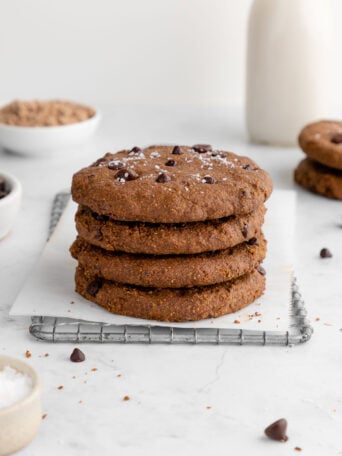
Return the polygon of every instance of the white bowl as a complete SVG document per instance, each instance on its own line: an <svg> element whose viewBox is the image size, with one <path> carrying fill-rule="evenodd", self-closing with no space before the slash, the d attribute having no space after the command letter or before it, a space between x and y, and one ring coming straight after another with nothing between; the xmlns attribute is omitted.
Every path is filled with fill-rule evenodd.
<svg viewBox="0 0 342 456"><path fill-rule="evenodd" d="M99 123L101 116L98 110L94 116L86 120L67 125L58 126L36 127L25 127L0 124L0 145L7 150L27 155L43 156L48 155L52 152L82 144L94 133Z"/></svg>
<svg viewBox="0 0 342 456"><path fill-rule="evenodd" d="M9 194L4 197L0 199L0 240L6 236L10 231L13 225L17 215L20 206L22 195L22 188L20 182L11 174L0 170L0 176L4 178L6 183L10 190Z"/></svg>
<svg viewBox="0 0 342 456"><path fill-rule="evenodd" d="M29 375L33 381L33 388L29 395L11 406L0 409L0 456L8 455L28 445L37 433L42 418L41 401L41 383L37 373L33 368L23 361L11 357L0 355L0 369L6 366L11 367L22 373Z"/></svg>

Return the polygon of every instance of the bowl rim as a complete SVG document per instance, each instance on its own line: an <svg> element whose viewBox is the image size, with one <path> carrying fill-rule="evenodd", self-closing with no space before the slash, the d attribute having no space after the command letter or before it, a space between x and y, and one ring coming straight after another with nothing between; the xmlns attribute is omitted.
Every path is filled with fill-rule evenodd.
<svg viewBox="0 0 342 456"><path fill-rule="evenodd" d="M22 188L20 181L12 174L8 172L2 171L0 168L0 177L3 177L5 181L9 183L11 187L10 191L7 195L0 199L0 208L6 204L10 203L18 197L20 197L21 192Z"/></svg>
<svg viewBox="0 0 342 456"><path fill-rule="evenodd" d="M37 372L32 366L18 358L6 355L0 355L0 361L2 365L11 367L17 371L21 372L20 367L19 368L16 366L24 366L29 373L33 381L33 387L31 392L27 396L11 405L6 407L0 408L0 419L4 416L9 413L15 412L16 410L26 406L27 404L40 395L41 389L41 382L40 377Z"/></svg>
<svg viewBox="0 0 342 456"><path fill-rule="evenodd" d="M31 132L33 131L38 132L57 131L63 129L75 128L75 126L89 124L98 121L101 117L101 113L99 109L92 107L95 111L95 114L91 117L87 119L79 121L64 125L46 126L29 126L9 125L4 123L0 123L0 130L6 130L14 132L14 131Z"/></svg>

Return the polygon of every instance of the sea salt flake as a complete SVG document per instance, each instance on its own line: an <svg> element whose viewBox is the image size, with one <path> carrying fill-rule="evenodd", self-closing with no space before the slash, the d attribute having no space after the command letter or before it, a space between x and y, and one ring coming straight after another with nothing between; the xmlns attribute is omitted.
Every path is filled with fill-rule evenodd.
<svg viewBox="0 0 342 456"><path fill-rule="evenodd" d="M3 408L8 407L23 399L29 395L32 390L33 386L32 378L28 375L20 372L6 365L0 372L0 409Z"/></svg>

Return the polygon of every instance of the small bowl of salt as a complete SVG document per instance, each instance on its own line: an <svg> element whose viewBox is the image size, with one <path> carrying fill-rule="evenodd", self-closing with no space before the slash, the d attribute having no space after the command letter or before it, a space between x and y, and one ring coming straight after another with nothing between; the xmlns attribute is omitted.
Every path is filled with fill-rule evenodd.
<svg viewBox="0 0 342 456"><path fill-rule="evenodd" d="M29 444L36 434L38 430L42 415L41 408L41 386L39 378L35 370L23 361L11 357L0 355L0 456L10 455Z"/></svg>

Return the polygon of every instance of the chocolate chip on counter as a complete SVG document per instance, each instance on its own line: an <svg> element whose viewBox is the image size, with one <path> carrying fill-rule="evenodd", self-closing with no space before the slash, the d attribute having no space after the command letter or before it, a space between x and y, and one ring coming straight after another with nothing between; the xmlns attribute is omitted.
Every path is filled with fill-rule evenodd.
<svg viewBox="0 0 342 456"><path fill-rule="evenodd" d="M167 160L165 163L165 166L175 166L176 164L175 160L169 159L171 160Z"/></svg>
<svg viewBox="0 0 342 456"><path fill-rule="evenodd" d="M8 189L6 187L6 183L4 178L0 176L0 199L4 198L6 196L10 193Z"/></svg>
<svg viewBox="0 0 342 456"><path fill-rule="evenodd" d="M160 173L157 178L156 181L156 182L161 183L166 183L171 181L171 178L168 174L164 173Z"/></svg>
<svg viewBox="0 0 342 456"><path fill-rule="evenodd" d="M133 170L128 170L124 168L122 169L121 169L115 174L115 178L120 180L122 179L125 181L130 181L135 180L139 178L139 175Z"/></svg>
<svg viewBox="0 0 342 456"><path fill-rule="evenodd" d="M212 146L207 144L197 144L193 146L192 149L199 153L205 153L211 151L212 151Z"/></svg>
<svg viewBox="0 0 342 456"><path fill-rule="evenodd" d="M116 170L123 169L124 167L124 163L118 160L114 160L108 163L108 168L112 170Z"/></svg>
<svg viewBox="0 0 342 456"><path fill-rule="evenodd" d="M258 241L256 237L253 237L247 241L248 244L252 246L257 245L258 245Z"/></svg>
<svg viewBox="0 0 342 456"><path fill-rule="evenodd" d="M242 235L245 237L243 238L247 238L249 230L249 228L247 224L245 224L242 228L241 233L242 231Z"/></svg>
<svg viewBox="0 0 342 456"><path fill-rule="evenodd" d="M85 355L80 349L76 348L75 348L71 354L70 356L70 360L73 362L83 362L85 359Z"/></svg>
<svg viewBox="0 0 342 456"><path fill-rule="evenodd" d="M323 258L331 258L333 256L331 252L328 248L322 248L320 252L320 257Z"/></svg>
<svg viewBox="0 0 342 456"><path fill-rule="evenodd" d="M90 282L86 290L89 295L95 297L98 292L102 286L102 281L99 279L93 280L95 281Z"/></svg>
<svg viewBox="0 0 342 456"><path fill-rule="evenodd" d="M214 177L210 176L204 176L201 181L203 182L201 183L210 184L214 184L216 183L216 179Z"/></svg>
<svg viewBox="0 0 342 456"><path fill-rule="evenodd" d="M331 142L335 144L342 144L342 133L338 133L336 134L331 138Z"/></svg>
<svg viewBox="0 0 342 456"><path fill-rule="evenodd" d="M266 436L273 440L279 441L281 442L285 442L289 439L288 438L286 434L287 427L287 423L286 419L279 419L266 428L264 432L265 432Z"/></svg>
<svg viewBox="0 0 342 456"><path fill-rule="evenodd" d="M259 265L257 269L260 274L264 276L266 275L266 271L264 267L260 265Z"/></svg>
<svg viewBox="0 0 342 456"><path fill-rule="evenodd" d="M142 149L139 147L136 146L134 147L130 150L130 153L138 154L142 152Z"/></svg>
<svg viewBox="0 0 342 456"><path fill-rule="evenodd" d="M181 148L180 146L175 146L172 151L172 154L177 155L182 155L184 153Z"/></svg>

